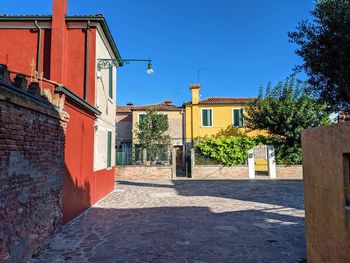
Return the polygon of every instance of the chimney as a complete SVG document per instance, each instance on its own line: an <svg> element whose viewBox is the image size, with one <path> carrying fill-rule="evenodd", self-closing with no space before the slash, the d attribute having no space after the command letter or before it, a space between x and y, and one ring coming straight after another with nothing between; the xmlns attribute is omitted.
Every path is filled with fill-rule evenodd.
<svg viewBox="0 0 350 263"><path fill-rule="evenodd" d="M164 104L167 105L171 105L172 104L172 100L164 100Z"/></svg>
<svg viewBox="0 0 350 263"><path fill-rule="evenodd" d="M59 83L64 84L64 73L65 63L64 65L66 55L65 44L67 40L67 27L65 18L67 13L67 0L52 0L52 20L51 43L51 50L50 73L50 79Z"/></svg>
<svg viewBox="0 0 350 263"><path fill-rule="evenodd" d="M201 84L190 84L190 89L192 93L192 105L198 105L200 98L199 92L200 90Z"/></svg>
<svg viewBox="0 0 350 263"><path fill-rule="evenodd" d="M125 105L129 106L133 106L133 103L131 102L129 102Z"/></svg>

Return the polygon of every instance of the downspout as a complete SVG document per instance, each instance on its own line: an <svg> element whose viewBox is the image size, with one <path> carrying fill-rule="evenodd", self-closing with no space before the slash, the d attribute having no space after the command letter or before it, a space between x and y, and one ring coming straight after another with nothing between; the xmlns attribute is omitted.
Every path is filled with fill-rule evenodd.
<svg viewBox="0 0 350 263"><path fill-rule="evenodd" d="M85 36L85 57L84 72L85 70L84 77L84 100L87 101L88 93L88 74L89 66L88 68L89 56L89 30L91 27L91 23L89 19L87 22L87 24Z"/></svg>
<svg viewBox="0 0 350 263"><path fill-rule="evenodd" d="M34 23L36 27L38 30L38 39L37 52L37 56L36 71L38 72L40 71L41 55L41 45L42 33L42 29L38 24L36 19L34 22Z"/></svg>

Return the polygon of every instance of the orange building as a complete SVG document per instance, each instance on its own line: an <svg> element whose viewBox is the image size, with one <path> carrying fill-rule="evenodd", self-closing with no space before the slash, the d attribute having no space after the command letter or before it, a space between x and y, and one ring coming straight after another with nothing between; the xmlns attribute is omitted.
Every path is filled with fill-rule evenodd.
<svg viewBox="0 0 350 263"><path fill-rule="evenodd" d="M67 0L53 0L53 16L39 16L35 15L19 16L0 16L0 64L8 64L8 69L29 74L34 73L59 84L54 87L54 92L62 94L67 99L64 106L70 117L66 134L65 153L65 171L63 183L63 221L67 222L108 194L114 189L114 160L115 120L116 74L116 69L103 70L97 75L96 66L99 59L115 59L121 61L119 53L103 16L67 16ZM108 87L108 98L101 99L104 95L103 86ZM123 66L121 62L116 66ZM42 83L44 89L46 84Z"/></svg>

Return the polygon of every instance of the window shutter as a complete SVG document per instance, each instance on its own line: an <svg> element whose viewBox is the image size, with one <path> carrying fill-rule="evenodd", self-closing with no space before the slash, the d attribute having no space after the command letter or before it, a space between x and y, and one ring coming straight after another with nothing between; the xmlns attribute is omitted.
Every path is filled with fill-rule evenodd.
<svg viewBox="0 0 350 263"><path fill-rule="evenodd" d="M208 126L208 119L207 110L202 110L202 126Z"/></svg>
<svg viewBox="0 0 350 263"><path fill-rule="evenodd" d="M113 68L109 68L109 92L108 90L109 97L113 99Z"/></svg>
<svg viewBox="0 0 350 263"><path fill-rule="evenodd" d="M111 156L112 140L112 132L110 131L108 131L107 146L107 168L111 167Z"/></svg>
<svg viewBox="0 0 350 263"><path fill-rule="evenodd" d="M243 109L240 109L239 114L240 112L239 125L241 127L243 127Z"/></svg>
<svg viewBox="0 0 350 263"><path fill-rule="evenodd" d="M207 110L208 114L208 118L209 122L208 120L208 126L212 126L212 110L210 109L211 110Z"/></svg>
<svg viewBox="0 0 350 263"><path fill-rule="evenodd" d="M239 110L235 109L233 111L234 116L233 117L233 125L234 127L238 127L239 125L239 114L240 116L239 112L240 114Z"/></svg>

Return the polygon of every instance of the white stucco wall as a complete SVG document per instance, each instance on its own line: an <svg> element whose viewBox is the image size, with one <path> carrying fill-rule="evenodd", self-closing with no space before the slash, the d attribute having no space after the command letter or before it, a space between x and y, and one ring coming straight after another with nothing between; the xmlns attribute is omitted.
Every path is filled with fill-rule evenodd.
<svg viewBox="0 0 350 263"><path fill-rule="evenodd" d="M107 167L107 143L108 129L112 132L111 160L112 166L115 166L115 122L116 114L115 110L116 102L116 82L117 74L116 69L114 66L113 75L113 94L112 98L109 98L109 69L101 69L100 77L96 77L96 91L95 89L96 106L102 113L100 117L95 122L95 133L94 156L94 171L108 168ZM104 40L104 37L97 30L96 43L96 59L108 59L112 58L112 53Z"/></svg>

